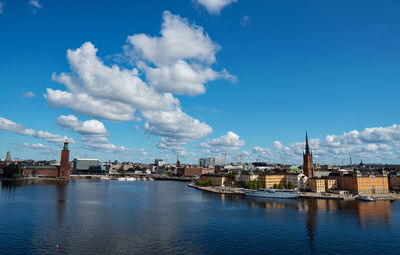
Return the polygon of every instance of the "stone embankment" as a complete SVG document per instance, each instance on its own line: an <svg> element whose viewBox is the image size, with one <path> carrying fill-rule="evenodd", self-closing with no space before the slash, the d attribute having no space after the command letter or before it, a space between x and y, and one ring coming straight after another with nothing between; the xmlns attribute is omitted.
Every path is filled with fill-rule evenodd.
<svg viewBox="0 0 400 255"><path fill-rule="evenodd" d="M187 186L194 188L210 192L221 194L235 194L242 195L244 194L243 189L244 188L233 188L229 187L213 186L208 186L202 187L204 186L199 186L193 183L191 183Z"/></svg>

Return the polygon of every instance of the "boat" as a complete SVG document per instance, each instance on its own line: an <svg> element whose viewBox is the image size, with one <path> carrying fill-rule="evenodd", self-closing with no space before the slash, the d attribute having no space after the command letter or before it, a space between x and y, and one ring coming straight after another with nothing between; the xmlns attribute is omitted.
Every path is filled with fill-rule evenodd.
<svg viewBox="0 0 400 255"><path fill-rule="evenodd" d="M119 176L118 181L134 181L137 179L133 177L120 177Z"/></svg>
<svg viewBox="0 0 400 255"><path fill-rule="evenodd" d="M374 200L374 199L368 196L363 196L359 195L361 196L356 197L356 199L362 201L373 202Z"/></svg>
<svg viewBox="0 0 400 255"><path fill-rule="evenodd" d="M295 199L299 197L300 196L300 192L299 191L291 190L284 190L272 189L258 190L244 189L244 192L245 196L256 197L275 198L280 198Z"/></svg>

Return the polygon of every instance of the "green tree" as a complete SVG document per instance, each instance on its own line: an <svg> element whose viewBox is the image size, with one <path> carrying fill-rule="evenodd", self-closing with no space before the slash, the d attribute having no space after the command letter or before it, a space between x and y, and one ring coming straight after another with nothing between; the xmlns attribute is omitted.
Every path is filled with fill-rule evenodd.
<svg viewBox="0 0 400 255"><path fill-rule="evenodd" d="M275 183L273 186L274 189L278 189L278 184Z"/></svg>
<svg viewBox="0 0 400 255"><path fill-rule="evenodd" d="M228 173L228 178L234 179L236 173L233 171L232 171Z"/></svg>
<svg viewBox="0 0 400 255"><path fill-rule="evenodd" d="M281 183L279 183L278 188L279 189L284 189L285 188L283 184Z"/></svg>
<svg viewBox="0 0 400 255"><path fill-rule="evenodd" d="M295 188L293 183L291 182L289 182L288 185L288 189L294 189Z"/></svg>
<svg viewBox="0 0 400 255"><path fill-rule="evenodd" d="M248 189L252 189L257 190L261 188L262 186L261 187L261 182L257 179L255 180L246 182L243 186L244 186L244 188Z"/></svg>
<svg viewBox="0 0 400 255"><path fill-rule="evenodd" d="M3 168L3 177L6 178L20 178L21 176L21 172L19 168L18 169L18 165L14 164L10 164Z"/></svg>

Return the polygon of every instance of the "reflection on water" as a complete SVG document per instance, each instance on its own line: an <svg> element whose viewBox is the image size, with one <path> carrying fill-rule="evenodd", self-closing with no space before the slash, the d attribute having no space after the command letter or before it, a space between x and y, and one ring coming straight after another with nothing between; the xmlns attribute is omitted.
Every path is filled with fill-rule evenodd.
<svg viewBox="0 0 400 255"><path fill-rule="evenodd" d="M65 253L74 253L97 254L103 253L174 254L178 253L191 254L222 254L229 250L231 254L258 254L263 253L256 247L265 246L269 253L336 253L341 254L348 253L359 254L368 253L365 243L371 238L384 241L379 249L390 252L390 245L395 246L395 242L388 242L388 238L399 239L399 204L386 201L369 202L336 200L251 198L235 195L209 193L186 187L185 183L167 182L128 182L81 180L68 182L52 181L0 181L0 232L10 237L7 241L0 240L0 250L6 253L25 253L50 254L54 244L62 244ZM351 240L356 235L359 241L345 244L347 240ZM332 240L341 241L343 245L336 245ZM367 236L372 228L374 236ZM21 243L29 245L25 247Z"/></svg>

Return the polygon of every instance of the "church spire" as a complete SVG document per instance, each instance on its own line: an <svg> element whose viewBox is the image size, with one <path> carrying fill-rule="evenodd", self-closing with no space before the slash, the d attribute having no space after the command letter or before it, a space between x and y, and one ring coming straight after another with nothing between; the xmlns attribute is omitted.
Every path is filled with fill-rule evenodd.
<svg viewBox="0 0 400 255"><path fill-rule="evenodd" d="M308 140L308 135L306 130L306 139L305 154L308 155L310 154L310 152Z"/></svg>

